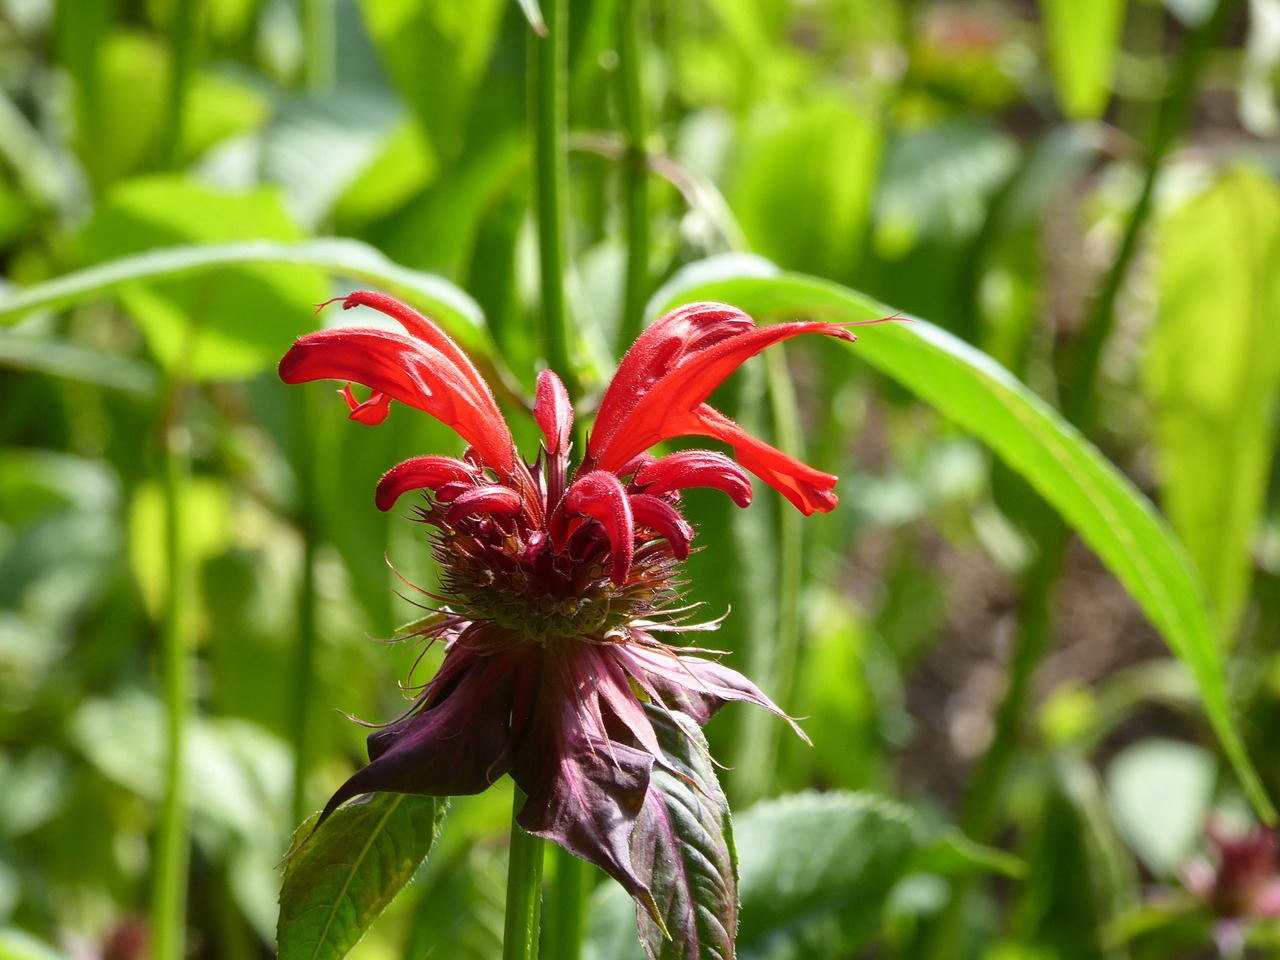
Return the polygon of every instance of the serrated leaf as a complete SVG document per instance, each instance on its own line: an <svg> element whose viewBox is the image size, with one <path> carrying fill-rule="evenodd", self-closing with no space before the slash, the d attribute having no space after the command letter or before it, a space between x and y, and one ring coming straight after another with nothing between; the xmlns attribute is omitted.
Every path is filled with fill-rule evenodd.
<svg viewBox="0 0 1280 960"><path fill-rule="evenodd" d="M648 714L671 769L655 764L646 797L631 840L632 862L639 876L647 877L662 925L643 908L636 908L641 941L652 960L727 960L734 956L734 938L737 926L737 866L728 803L720 786L700 726L681 714L668 715L649 707Z"/></svg>
<svg viewBox="0 0 1280 960"><path fill-rule="evenodd" d="M316 817L309 818L295 833L295 846L285 863L278 930L279 960L339 960L359 941L373 921L412 877L432 849L447 807L447 799L377 792L364 801L341 807L311 836Z"/></svg>
<svg viewBox="0 0 1280 960"><path fill-rule="evenodd" d="M868 794L824 794L808 793L758 805L739 817L737 837L742 854L741 911L738 956L743 960L846 955L877 928L883 900L906 869L911 855L924 844L924 832L918 819L908 809Z"/></svg>
<svg viewBox="0 0 1280 960"><path fill-rule="evenodd" d="M776 960L851 955L879 929L884 901L901 877L927 868L945 876L991 869L1012 872L1020 867L1011 859L961 839L952 829L930 830L911 808L869 793L802 793L758 804L735 819L734 835L740 855L740 924L735 945L738 960ZM643 954L633 932L631 900L620 886L609 884L599 889L593 899L591 931L584 955L589 960L631 960Z"/></svg>
<svg viewBox="0 0 1280 960"><path fill-rule="evenodd" d="M1273 821L1276 813L1248 756L1231 707L1223 649L1213 627L1206 591L1180 542L1152 504L1089 441L1024 384L988 356L931 323L919 321L883 324L863 337L851 351L986 443L1060 512L1126 588L1195 679L1208 718L1256 810L1264 820ZM758 318L817 316L829 321L854 322L889 316L894 311L850 289L816 278L781 273L759 257L726 257L700 266L693 283L678 274L651 301L652 313L697 300L725 300Z"/></svg>

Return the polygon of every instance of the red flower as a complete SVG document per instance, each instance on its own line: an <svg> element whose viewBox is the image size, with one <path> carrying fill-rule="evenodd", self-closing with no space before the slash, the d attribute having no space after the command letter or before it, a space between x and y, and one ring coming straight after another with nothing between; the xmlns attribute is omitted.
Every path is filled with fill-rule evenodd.
<svg viewBox="0 0 1280 960"><path fill-rule="evenodd" d="M377 485L376 504L384 512L409 490L426 492L416 515L435 530L431 543L443 570L437 596L443 606L419 635L446 642L445 661L404 717L369 736L370 762L337 791L322 816L352 797L377 790L448 796L477 793L508 772L529 797L517 819L526 830L557 842L612 874L648 909L655 910L646 878L631 860L630 845L637 818L650 799L652 765L667 764L645 707L685 715L702 725L727 701L747 701L781 713L745 676L660 640L660 634L692 629L678 600L677 567L688 556L693 530L678 511L679 491L695 486L724 490L740 507L749 504L752 490L743 466L773 486L806 514L833 508L835 480L752 437L704 401L744 360L777 342L809 332L854 340L844 326L810 321L759 328L742 312L719 303L694 304L669 313L646 330L624 358L602 400L584 459L570 474L571 405L565 389L551 370L539 376L534 416L546 440L533 463L519 458L492 394L466 355L433 323L391 297L361 291L345 298L344 307L369 305L401 322L406 335L370 329L328 330L303 337L284 355L279 374L288 384L332 377L361 383L375 392L362 404L344 389L353 420L379 424L393 399L421 409L453 427L470 445L461 458L422 455L393 467ZM664 440L689 435L709 436L729 443L741 465L720 452L693 449L656 459L647 449Z"/></svg>

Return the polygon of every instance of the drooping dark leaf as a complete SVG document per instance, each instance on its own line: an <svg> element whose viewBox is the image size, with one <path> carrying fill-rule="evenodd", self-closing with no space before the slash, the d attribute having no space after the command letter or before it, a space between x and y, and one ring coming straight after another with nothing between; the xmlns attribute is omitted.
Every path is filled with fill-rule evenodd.
<svg viewBox="0 0 1280 960"><path fill-rule="evenodd" d="M663 925L642 908L637 909L640 937L650 957L656 960L705 960L733 957L737 920L737 866L728 803L716 777L700 726L680 713L669 717L650 707L649 714L670 767L654 766L648 792L631 840L632 863L641 876L647 876Z"/></svg>
<svg viewBox="0 0 1280 960"><path fill-rule="evenodd" d="M448 805L445 799L420 796L380 793L337 810L312 837L314 816L298 828L294 849L286 862L280 900L278 938L279 960L339 960L358 942L373 921L415 873L432 848Z"/></svg>

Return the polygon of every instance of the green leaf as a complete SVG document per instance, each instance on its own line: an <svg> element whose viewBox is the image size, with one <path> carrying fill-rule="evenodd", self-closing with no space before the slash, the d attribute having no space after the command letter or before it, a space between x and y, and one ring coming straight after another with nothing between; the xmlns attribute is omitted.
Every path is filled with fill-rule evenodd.
<svg viewBox="0 0 1280 960"><path fill-rule="evenodd" d="M429 853L439 831L447 805L446 799L399 794L379 793L339 809L311 836L316 817L309 818L295 833L295 847L285 864L278 934L280 960L339 960L359 941L374 920L414 874Z"/></svg>
<svg viewBox="0 0 1280 960"><path fill-rule="evenodd" d="M270 366L279 358L282 346L313 327L314 304L324 298L328 289L321 275L313 270L284 270L264 264L248 263L190 280L178 279L124 286L117 291L124 306L140 326L161 366L190 379L246 378ZM300 230L291 222L275 190L230 193L205 187L179 177L150 177L121 184L95 214L79 238L86 259L93 262L181 243L262 239L282 241L300 240Z"/></svg>
<svg viewBox="0 0 1280 960"><path fill-rule="evenodd" d="M123 290L135 282L191 277L230 266L253 264L281 264L322 269L332 274L368 282L423 309L475 358L492 354L480 308L464 291L444 279L402 267L364 243L346 239L319 239L301 243L282 243L267 241L177 246L122 257L26 288L0 300L0 323L11 322L38 309L63 309ZM306 303L309 312L315 308Z"/></svg>
<svg viewBox="0 0 1280 960"><path fill-rule="evenodd" d="M1175 535L1145 497L1057 412L988 356L926 321L881 324L862 337L852 351L988 444L1010 467L1021 474L1055 507L1121 581L1196 680L1209 719L1258 813L1270 822L1276 814L1247 755L1230 703L1223 652L1211 622L1205 589ZM823 280L781 273L759 257L728 257L699 263L696 270L678 275L650 303L660 309L697 300L725 300L761 319L807 315L841 323L892 315L889 309L856 292Z"/></svg>
<svg viewBox="0 0 1280 960"><path fill-rule="evenodd" d="M1109 99L1112 76L1125 14L1125 0L1041 0L1045 37L1059 105L1068 119L1097 119L1104 113Z"/></svg>
<svg viewBox="0 0 1280 960"><path fill-rule="evenodd" d="M1191 744L1160 738L1150 738L1135 743L1118 754L1107 769L1106 780L1107 790L1117 825L1148 868L1160 879L1174 879L1196 850L1202 838L1205 819L1211 809L1217 775L1217 764L1210 752Z"/></svg>
<svg viewBox="0 0 1280 960"><path fill-rule="evenodd" d="M744 161L728 198L752 247L785 267L836 276L852 275L870 215L873 192L881 162L883 132L873 105L862 106L842 95L822 92L806 100L804 107L784 114L763 113L754 124L740 153Z"/></svg>
<svg viewBox="0 0 1280 960"><path fill-rule="evenodd" d="M647 794L631 840L632 863L640 876L646 877L661 918L661 925L641 907L637 911L640 936L653 960L702 960L732 958L737 919L737 867L728 803L720 786L700 726L682 714L667 715L651 707L648 713L670 768L655 764Z"/></svg>
<svg viewBox="0 0 1280 960"><path fill-rule="evenodd" d="M1280 383L1280 189L1267 174L1247 168L1228 172L1208 190L1157 222L1154 239L1159 304L1145 359L1145 387L1152 404L1162 505L1200 570L1214 601L1223 635L1229 637L1239 619L1252 575L1251 548L1263 510L1276 435L1274 406Z"/></svg>
<svg viewBox="0 0 1280 960"><path fill-rule="evenodd" d="M387 71L395 85L422 121L438 154L447 160L456 156L461 147L470 106L478 86L484 81L506 5L504 0L480 0L465 4L439 3L432 0L361 0L360 7L370 37L378 48Z"/></svg>
<svg viewBox="0 0 1280 960"><path fill-rule="evenodd" d="M735 955L741 960L769 960L850 955L879 929L884 900L902 876L926 869L946 875L989 869L1017 870L1012 859L958 839L953 830L930 831L913 810L873 794L834 792L797 794L757 805L735 819L734 834L740 854L740 918ZM591 931L584 955L590 960L627 960L644 956L634 935L632 902L621 887L610 883L596 891L591 912Z"/></svg>
<svg viewBox="0 0 1280 960"><path fill-rule="evenodd" d="M885 899L899 879L925 865L950 874L985 868L983 861L971 859L947 834L934 835L910 808L867 793L805 793L758 805L737 818L736 833L741 859L741 920L737 956L743 960L850 955L878 930Z"/></svg>
<svg viewBox="0 0 1280 960"><path fill-rule="evenodd" d="M154 369L149 365L136 360L112 355L46 336L16 335L0 329L0 367L31 371L111 388L143 396L155 394L157 380Z"/></svg>

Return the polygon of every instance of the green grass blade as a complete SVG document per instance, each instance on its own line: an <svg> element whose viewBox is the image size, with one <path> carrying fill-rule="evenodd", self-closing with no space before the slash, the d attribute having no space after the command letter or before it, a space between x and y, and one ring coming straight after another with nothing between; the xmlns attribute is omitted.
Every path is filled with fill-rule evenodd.
<svg viewBox="0 0 1280 960"><path fill-rule="evenodd" d="M1020 473L1055 507L1120 580L1195 679L1210 722L1258 814L1273 823L1276 813L1248 757L1231 707L1223 648L1214 628L1207 593L1177 537L1154 507L1101 453L1044 401L988 356L928 322L879 325L862 337L853 352L988 444L1008 465ZM810 277L781 273L760 258L730 257L699 264L661 289L650 307L662 310L694 300L724 300L763 320L806 316L839 322L865 320L888 315L894 311L842 286Z"/></svg>

